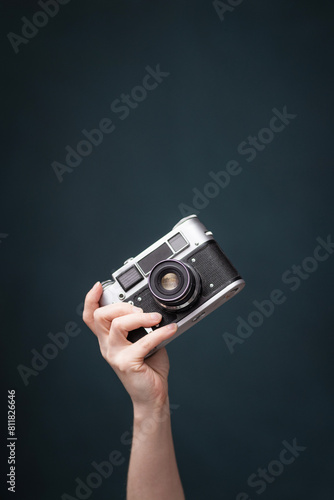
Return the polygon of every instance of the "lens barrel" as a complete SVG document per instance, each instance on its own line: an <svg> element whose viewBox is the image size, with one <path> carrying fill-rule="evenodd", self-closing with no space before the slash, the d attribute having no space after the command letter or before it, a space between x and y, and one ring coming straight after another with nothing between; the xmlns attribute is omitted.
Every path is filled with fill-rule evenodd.
<svg viewBox="0 0 334 500"><path fill-rule="evenodd" d="M172 259L168 259L160 262L153 267L148 280L149 288L156 302L165 309L173 311L188 308L195 302L199 295L201 290L201 280L197 271L190 266L180 261Z"/></svg>

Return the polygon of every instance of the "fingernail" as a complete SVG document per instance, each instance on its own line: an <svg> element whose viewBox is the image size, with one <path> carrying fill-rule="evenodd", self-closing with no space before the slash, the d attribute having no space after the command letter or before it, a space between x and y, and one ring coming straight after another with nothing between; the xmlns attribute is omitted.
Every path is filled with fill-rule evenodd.
<svg viewBox="0 0 334 500"><path fill-rule="evenodd" d="M168 325L167 324L167 329L170 330L175 330L176 332L177 328L177 324L176 323L172 323Z"/></svg>
<svg viewBox="0 0 334 500"><path fill-rule="evenodd" d="M133 306L133 310L134 312L138 312L142 313L143 311L143 309L139 307Z"/></svg>
<svg viewBox="0 0 334 500"><path fill-rule="evenodd" d="M150 316L153 321L157 321L157 322L161 320L162 317L161 314L157 313L151 313Z"/></svg>
<svg viewBox="0 0 334 500"><path fill-rule="evenodd" d="M96 290L100 284L100 281L97 281L93 287L93 290Z"/></svg>

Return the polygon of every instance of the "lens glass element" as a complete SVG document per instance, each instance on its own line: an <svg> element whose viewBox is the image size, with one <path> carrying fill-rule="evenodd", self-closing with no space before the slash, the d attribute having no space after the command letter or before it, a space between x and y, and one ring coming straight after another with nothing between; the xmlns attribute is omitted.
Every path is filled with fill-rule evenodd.
<svg viewBox="0 0 334 500"><path fill-rule="evenodd" d="M166 290L173 290L177 288L179 284L180 280L178 275L174 273L166 273L161 279L161 286Z"/></svg>
<svg viewBox="0 0 334 500"><path fill-rule="evenodd" d="M149 276L148 283L150 291L155 301L162 307L170 311L176 311L191 307L200 296L201 288L201 279L199 274L193 267L175 259L167 259L160 262L153 267Z"/></svg>

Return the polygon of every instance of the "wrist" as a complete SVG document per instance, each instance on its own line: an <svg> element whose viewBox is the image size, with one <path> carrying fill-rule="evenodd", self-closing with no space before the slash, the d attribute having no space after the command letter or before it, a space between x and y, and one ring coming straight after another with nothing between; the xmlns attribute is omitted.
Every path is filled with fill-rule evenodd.
<svg viewBox="0 0 334 500"><path fill-rule="evenodd" d="M170 417L169 398L168 396L164 401L155 402L151 402L146 404L133 402L133 406L134 422L140 423L146 420L150 420L157 423L164 422Z"/></svg>

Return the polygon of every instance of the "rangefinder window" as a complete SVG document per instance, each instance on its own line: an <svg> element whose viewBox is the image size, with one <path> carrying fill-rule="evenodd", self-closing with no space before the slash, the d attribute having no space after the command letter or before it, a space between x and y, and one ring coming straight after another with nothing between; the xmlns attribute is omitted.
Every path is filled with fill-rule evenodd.
<svg viewBox="0 0 334 500"><path fill-rule="evenodd" d="M124 290L127 291L142 280L143 280L143 276L141 274L135 266L133 266L125 272L119 276L118 275L117 279L121 285Z"/></svg>
<svg viewBox="0 0 334 500"><path fill-rule="evenodd" d="M172 256L173 253L167 244L163 242L163 244L139 261L138 264L145 274L148 274L155 265L162 260L164 260Z"/></svg>
<svg viewBox="0 0 334 500"><path fill-rule="evenodd" d="M175 253L187 246L187 242L183 236L182 237L181 233L177 233L177 234L168 240L169 243L173 249Z"/></svg>

